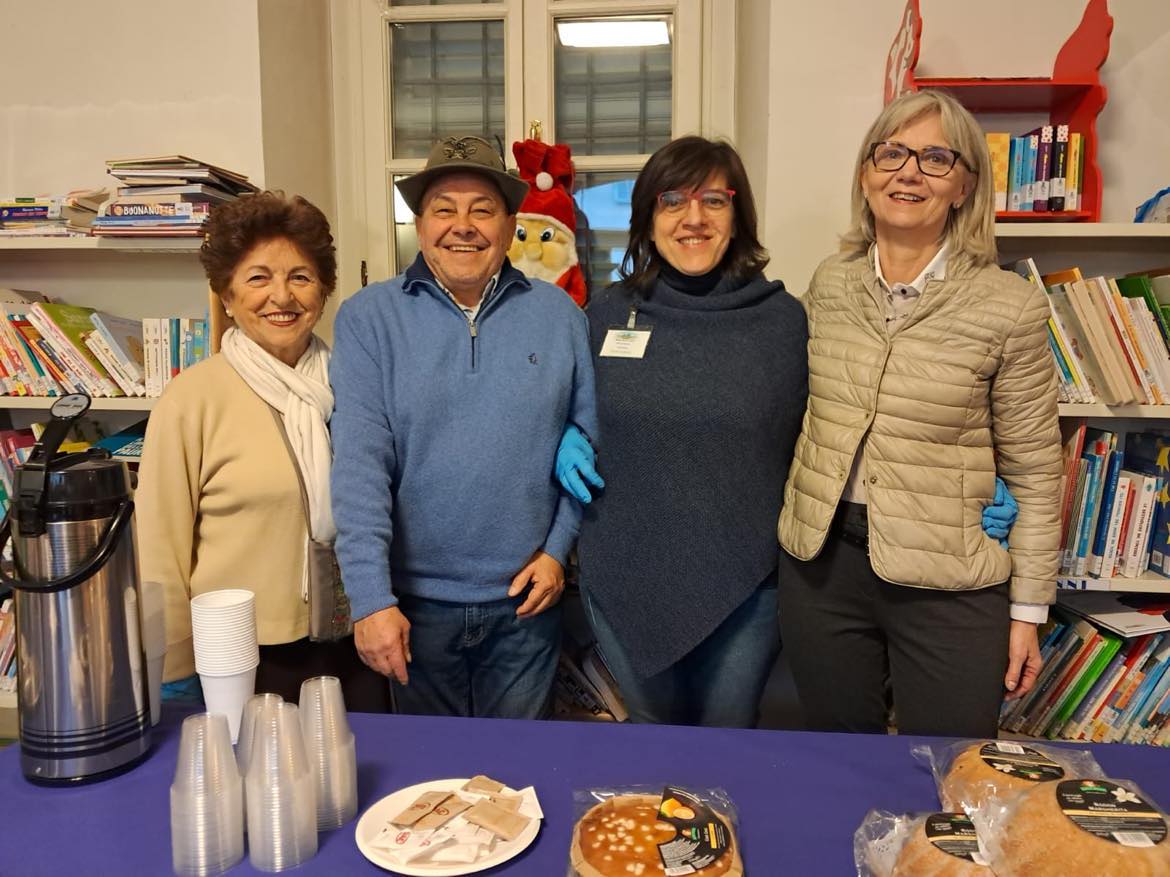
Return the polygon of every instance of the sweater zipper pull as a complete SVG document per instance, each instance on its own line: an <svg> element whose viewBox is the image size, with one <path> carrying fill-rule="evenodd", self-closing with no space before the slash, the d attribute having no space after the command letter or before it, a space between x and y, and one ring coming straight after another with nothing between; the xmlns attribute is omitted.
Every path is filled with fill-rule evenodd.
<svg viewBox="0 0 1170 877"><path fill-rule="evenodd" d="M468 318L468 322L471 341L471 366L473 370L476 365L476 340L478 336L478 331L476 321L472 318Z"/></svg>

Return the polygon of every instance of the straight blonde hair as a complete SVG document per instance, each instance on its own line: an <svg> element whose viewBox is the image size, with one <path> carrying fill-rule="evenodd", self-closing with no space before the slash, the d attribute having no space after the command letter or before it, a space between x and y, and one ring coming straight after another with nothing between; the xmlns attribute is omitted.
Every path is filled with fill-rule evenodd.
<svg viewBox="0 0 1170 877"><path fill-rule="evenodd" d="M937 114L949 145L960 153L960 159L975 176L975 185L971 194L959 208L951 210L942 234L952 255L963 254L977 266L992 264L998 259L995 232L994 193L990 159L983 131L970 112L944 91L926 90L903 95L886 105L867 132L861 144L853 170L851 229L841 237L841 253L853 256L865 255L876 240L874 217L861 188L861 177L864 165L869 158L871 144L892 138L896 132L928 115Z"/></svg>

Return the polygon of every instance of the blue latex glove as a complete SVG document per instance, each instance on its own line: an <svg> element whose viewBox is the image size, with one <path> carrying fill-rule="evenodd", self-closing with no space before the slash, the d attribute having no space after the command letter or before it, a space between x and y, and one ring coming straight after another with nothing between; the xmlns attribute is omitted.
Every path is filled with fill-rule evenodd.
<svg viewBox="0 0 1170 877"><path fill-rule="evenodd" d="M583 504L587 504L592 500L592 495L586 482L596 488L604 488L604 481L595 469L596 455L592 446L584 434L574 424L568 423L564 431L555 458L555 475L565 492Z"/></svg>
<svg viewBox="0 0 1170 877"><path fill-rule="evenodd" d="M1007 537L1018 516L1019 506L1003 481L997 476L996 481L996 490L993 504L985 507L982 513L982 528L986 535L997 540L1002 547L1007 548L1008 542Z"/></svg>

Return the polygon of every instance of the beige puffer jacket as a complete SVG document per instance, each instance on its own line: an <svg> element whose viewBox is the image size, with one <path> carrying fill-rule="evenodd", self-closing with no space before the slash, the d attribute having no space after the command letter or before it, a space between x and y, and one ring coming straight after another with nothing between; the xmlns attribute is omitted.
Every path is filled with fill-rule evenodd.
<svg viewBox="0 0 1170 877"><path fill-rule="evenodd" d="M1054 602L1060 532L1059 492L1061 453L1055 374L1046 339L1047 301L1039 288L994 266L978 268L962 254L949 257L945 281L929 281L914 311L891 339L886 333L882 292L869 257L832 256L819 265L804 301L809 319L809 400L787 485L777 533L784 550L805 561L819 554L859 447L864 440L871 565L880 577L895 584L944 589L977 589L1009 580L1013 602L1044 604ZM981 532L982 509L993 501L997 472L1020 504L1007 551Z"/></svg>

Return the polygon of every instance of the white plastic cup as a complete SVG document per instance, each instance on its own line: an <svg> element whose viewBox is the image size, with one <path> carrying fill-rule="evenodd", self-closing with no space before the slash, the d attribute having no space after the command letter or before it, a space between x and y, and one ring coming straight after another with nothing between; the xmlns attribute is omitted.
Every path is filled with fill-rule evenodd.
<svg viewBox="0 0 1170 877"><path fill-rule="evenodd" d="M207 712L225 716L228 722L231 742L235 743L238 738L243 707L247 701L254 693L256 673L255 663L250 669L228 675L199 674Z"/></svg>
<svg viewBox="0 0 1170 877"><path fill-rule="evenodd" d="M250 591L234 589L205 592L191 599L191 617L194 655L196 670L201 676L226 676L239 673L255 667L259 660L255 613L255 595Z"/></svg>
<svg viewBox="0 0 1170 877"><path fill-rule="evenodd" d="M242 781L232 754L227 721L224 716L204 713L185 718L182 726L175 776L170 789L172 858L173 871L180 877L211 877L227 870L242 859L244 851Z"/></svg>

